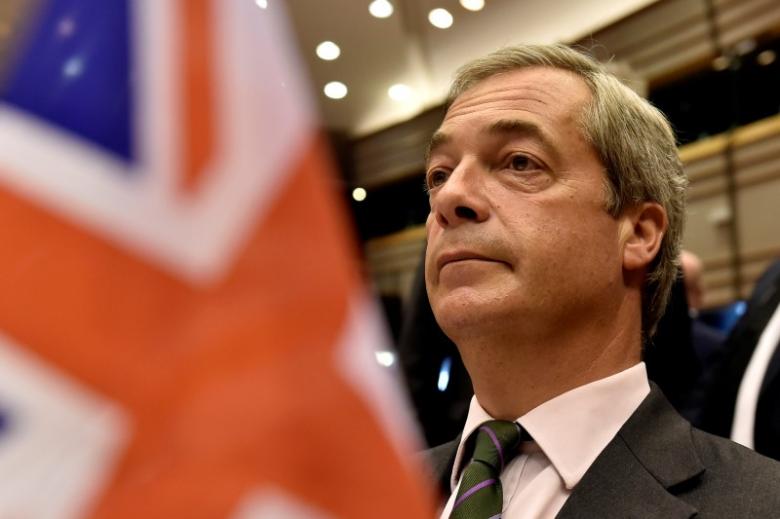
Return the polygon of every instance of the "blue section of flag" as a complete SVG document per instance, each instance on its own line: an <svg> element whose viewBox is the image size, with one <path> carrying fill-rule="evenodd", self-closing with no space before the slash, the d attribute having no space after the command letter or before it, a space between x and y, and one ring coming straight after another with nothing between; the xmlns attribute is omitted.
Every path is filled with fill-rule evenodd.
<svg viewBox="0 0 780 519"><path fill-rule="evenodd" d="M9 419L8 415L3 411L5 410L0 409L0 436L1 438L6 431L7 431L8 427Z"/></svg>
<svg viewBox="0 0 780 519"><path fill-rule="evenodd" d="M132 120L133 107L130 34L130 14L128 0L47 0L42 3L39 13L13 62L13 67L0 89L0 99L80 136L127 160L134 159L133 127Z"/></svg>

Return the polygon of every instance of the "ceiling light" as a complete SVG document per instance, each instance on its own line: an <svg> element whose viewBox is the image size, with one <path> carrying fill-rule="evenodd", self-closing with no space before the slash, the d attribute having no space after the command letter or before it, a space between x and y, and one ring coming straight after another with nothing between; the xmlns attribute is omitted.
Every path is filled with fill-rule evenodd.
<svg viewBox="0 0 780 519"><path fill-rule="evenodd" d="M356 187L352 192L352 196L355 201L361 202L365 200L367 195L367 193L365 189L361 187Z"/></svg>
<svg viewBox="0 0 780 519"><path fill-rule="evenodd" d="M730 65L731 61L726 55L721 55L713 59L712 64L713 69L717 71L723 71L727 69Z"/></svg>
<svg viewBox="0 0 780 519"><path fill-rule="evenodd" d="M387 18L393 14L393 5L387 0L373 0L369 6L369 11L371 15L377 18Z"/></svg>
<svg viewBox="0 0 780 519"><path fill-rule="evenodd" d="M348 91L347 87L344 83L337 81L333 81L326 84L323 90L326 96L332 99L341 99L346 96Z"/></svg>
<svg viewBox="0 0 780 519"><path fill-rule="evenodd" d="M430 11L428 18L430 23L434 26L441 29L446 29L450 27L453 23L453 16L446 9L442 8L437 8Z"/></svg>
<svg viewBox="0 0 780 519"><path fill-rule="evenodd" d="M267 0L255 0L256 5L260 8L262 9L266 9L268 5L268 4Z"/></svg>
<svg viewBox="0 0 780 519"><path fill-rule="evenodd" d="M478 11L484 8L485 2L484 0L459 0L462 7L470 11Z"/></svg>
<svg viewBox="0 0 780 519"><path fill-rule="evenodd" d="M388 93L389 97L395 101L405 101L409 99L413 94L412 89L408 86L404 84L395 84L388 88Z"/></svg>
<svg viewBox="0 0 780 519"><path fill-rule="evenodd" d="M340 49L338 45L331 41L323 41L318 45L316 49L316 53L318 57L324 60L329 61L337 59L340 55Z"/></svg>
<svg viewBox="0 0 780 519"><path fill-rule="evenodd" d="M757 63L763 66L767 66L771 64L775 61L776 57L776 53L772 50L765 50L758 54L759 55L756 57Z"/></svg>

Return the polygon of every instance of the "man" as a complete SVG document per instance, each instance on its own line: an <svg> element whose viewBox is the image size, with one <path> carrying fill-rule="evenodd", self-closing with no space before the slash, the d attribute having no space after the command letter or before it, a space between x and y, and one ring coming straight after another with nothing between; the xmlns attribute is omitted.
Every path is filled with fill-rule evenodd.
<svg viewBox="0 0 780 519"><path fill-rule="evenodd" d="M730 334L725 347L726 353L707 396L702 423L702 428L715 434L728 437L765 455L780 460L780 259L771 264L758 281L748 302L747 310Z"/></svg>
<svg viewBox="0 0 780 519"><path fill-rule="evenodd" d="M641 355L643 339L652 335L676 275L686 184L671 130L663 115L588 58L564 46L526 46L503 49L461 68L451 88L447 112L430 145L426 170L431 209L427 224L426 286L437 322L458 347L476 391L461 438L428 451L435 472L448 498L441 518L630 517L776 517L780 511L780 466L742 447L695 430L675 412L657 389L649 385Z"/></svg>
<svg viewBox="0 0 780 519"><path fill-rule="evenodd" d="M690 380L690 388L678 409L693 425L701 426L701 419L702 411L706 398L706 393L722 360L725 334L702 320L699 315L702 308L705 294L705 289L702 278L703 272L703 263L697 255L690 251L682 250L680 256L680 262L690 317L690 329L691 341L699 369L699 374Z"/></svg>

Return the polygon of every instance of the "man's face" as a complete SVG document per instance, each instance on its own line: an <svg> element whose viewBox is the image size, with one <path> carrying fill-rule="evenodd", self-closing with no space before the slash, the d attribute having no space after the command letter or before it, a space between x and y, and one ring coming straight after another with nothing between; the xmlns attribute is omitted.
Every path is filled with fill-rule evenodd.
<svg viewBox="0 0 780 519"><path fill-rule="evenodd" d="M578 319L608 319L622 284L621 223L605 211L605 170L593 149L585 140L578 122L583 107L592 97L584 81L570 72L551 68L535 67L504 73L482 81L455 100L433 140L426 173L431 209L427 222L426 284L431 304L440 325L456 342L471 333L479 334L500 329L519 330L538 338L567 326L576 327Z"/></svg>

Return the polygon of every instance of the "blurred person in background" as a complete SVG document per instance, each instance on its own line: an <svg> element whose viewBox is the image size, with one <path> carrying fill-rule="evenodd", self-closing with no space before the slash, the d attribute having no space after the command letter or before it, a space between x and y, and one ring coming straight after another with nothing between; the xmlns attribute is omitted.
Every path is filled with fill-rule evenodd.
<svg viewBox="0 0 780 519"><path fill-rule="evenodd" d="M682 250L680 256L680 264L685 282L686 294L690 313L693 318L698 317L699 311L701 309L704 296L704 287L702 281L702 276L703 266L700 258L695 254L687 250Z"/></svg>
<svg viewBox="0 0 780 519"><path fill-rule="evenodd" d="M462 436L426 452L447 500L441 518L622 517L772 517L780 507L776 484L780 477L780 465L733 443L701 433L679 416L656 386L649 383L642 358L642 344L653 334L676 276L686 183L677 154L674 136L664 116L593 61L565 46L511 46L462 67L450 91L445 119L431 140L426 170L431 209L427 224L426 287L436 320L458 348L475 388Z"/></svg>
<svg viewBox="0 0 780 519"><path fill-rule="evenodd" d="M767 456L780 460L780 260L775 260L759 279L748 302L746 311L730 334L724 348L724 357L711 384L702 419L702 428L715 434L730 438Z"/></svg>
<svg viewBox="0 0 780 519"><path fill-rule="evenodd" d="M695 425L699 425L707 387L712 383L712 379L722 359L725 337L724 333L702 320L700 315L705 295L705 288L702 280L703 266L701 259L695 254L687 250L682 250L680 256L680 263L690 317L691 341L700 368L698 376L687 397L683 414Z"/></svg>

